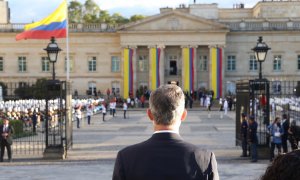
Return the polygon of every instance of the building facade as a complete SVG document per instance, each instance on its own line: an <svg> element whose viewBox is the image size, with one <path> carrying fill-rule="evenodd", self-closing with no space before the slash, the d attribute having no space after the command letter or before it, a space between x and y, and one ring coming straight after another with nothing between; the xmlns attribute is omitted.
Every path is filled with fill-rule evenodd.
<svg viewBox="0 0 300 180"><path fill-rule="evenodd" d="M104 24L69 24L70 70L69 78L72 83L72 90L84 95L88 91L94 93L100 90L103 94L108 89L125 98L130 94L135 95L136 90L142 86L146 86L151 90L156 89L159 85L169 83L176 83L188 92L195 91L201 88L215 91L215 97L221 97L231 93L235 94L235 84L236 80L258 78L258 66L252 49L255 45L259 36L263 36L263 40L272 48L268 53L266 60L262 65L262 76L271 80L293 80L300 81L300 1L265 1L258 2L253 8L245 8L243 4L236 5L232 8L219 8L217 4L192 4L188 6L181 5L177 8L161 8L159 14L151 16L139 21L115 27ZM44 50L50 40L31 40L15 41L15 35L23 30L24 24L10 24L8 18L6 22L0 25L0 82L22 82L35 81L39 78L51 78L52 69ZM58 44L63 50L59 55L59 59L56 64L56 76L61 80L66 80L66 39L57 39Z"/></svg>

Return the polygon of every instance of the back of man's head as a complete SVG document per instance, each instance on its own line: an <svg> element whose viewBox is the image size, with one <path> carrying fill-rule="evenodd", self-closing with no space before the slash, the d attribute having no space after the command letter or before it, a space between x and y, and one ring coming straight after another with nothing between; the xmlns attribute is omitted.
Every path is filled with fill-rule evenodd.
<svg viewBox="0 0 300 180"><path fill-rule="evenodd" d="M154 120L156 124L163 125L170 125L174 123L174 121L180 119L182 114L184 110L184 94L182 90L179 86L170 84L166 85L163 85L151 93L149 102L150 104L150 110L153 115Z"/></svg>

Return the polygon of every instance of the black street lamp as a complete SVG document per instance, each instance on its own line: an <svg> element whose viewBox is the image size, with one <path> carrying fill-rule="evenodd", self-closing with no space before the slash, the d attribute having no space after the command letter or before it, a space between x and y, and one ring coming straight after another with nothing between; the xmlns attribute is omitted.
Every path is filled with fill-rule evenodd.
<svg viewBox="0 0 300 180"><path fill-rule="evenodd" d="M267 44L264 42L262 42L263 40L262 36L259 36L258 41L256 46L252 49L255 53L256 60L259 62L259 78L261 81L262 77L262 69L261 65L263 61L264 62L266 58L268 50L272 49L270 48L269 48Z"/></svg>
<svg viewBox="0 0 300 180"><path fill-rule="evenodd" d="M47 53L49 61L52 63L53 63L52 79L55 80L55 66L54 64L56 63L59 51L61 51L61 49L60 49L55 41L55 37L51 37L51 41L48 45L47 48L44 49Z"/></svg>

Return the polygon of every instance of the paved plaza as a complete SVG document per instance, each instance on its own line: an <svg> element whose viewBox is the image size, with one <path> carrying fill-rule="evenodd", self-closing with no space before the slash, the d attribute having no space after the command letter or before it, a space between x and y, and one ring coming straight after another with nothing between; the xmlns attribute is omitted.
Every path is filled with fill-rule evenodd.
<svg viewBox="0 0 300 180"><path fill-rule="evenodd" d="M72 149L68 151L68 159L59 161L47 161L37 158L15 157L14 163L4 163L0 164L0 179L20 179L24 180L31 179L70 179L74 180L85 179L96 179L107 180L111 179L115 158L118 151L126 146L143 141L150 137L153 131L151 123L146 116L145 110L129 111L127 120L122 118L122 111L118 112L116 117L106 116L106 122L102 122L102 115L93 116L91 125L87 125L85 119L79 130L74 124L74 144ZM221 180L251 180L258 179L269 163L267 160L260 160L256 163L250 163L249 158L240 158L241 151L240 148L235 146L235 116L234 112L230 112L222 118L220 118L220 112L216 111L212 111L209 118L207 111L196 109L188 110L188 117L181 127L181 136L187 141L215 152L217 158L219 171Z"/></svg>

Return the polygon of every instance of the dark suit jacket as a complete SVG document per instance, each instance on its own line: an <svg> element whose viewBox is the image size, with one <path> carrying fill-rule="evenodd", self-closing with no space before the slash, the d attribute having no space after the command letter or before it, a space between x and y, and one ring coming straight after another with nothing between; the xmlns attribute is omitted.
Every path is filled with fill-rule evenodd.
<svg viewBox="0 0 300 180"><path fill-rule="evenodd" d="M2 136L3 130L3 125L0 125L0 142L5 141L9 144L11 145L12 143L12 135L14 132L14 130L12 126L10 124L8 127L8 133L7 131L8 135L7 138L3 138Z"/></svg>
<svg viewBox="0 0 300 180"><path fill-rule="evenodd" d="M214 154L205 150L200 149L194 145L183 141L179 135L174 133L156 133L149 139L141 143L127 147L124 149L118 152L113 174L113 180L185 180L200 180L202 179L201 175L208 167L210 160L212 165L212 170L214 174L214 180L218 180L219 178L217 167L217 163Z"/></svg>

